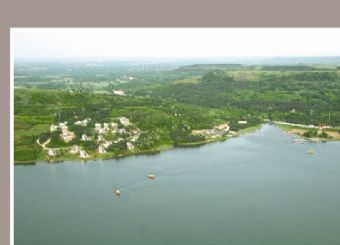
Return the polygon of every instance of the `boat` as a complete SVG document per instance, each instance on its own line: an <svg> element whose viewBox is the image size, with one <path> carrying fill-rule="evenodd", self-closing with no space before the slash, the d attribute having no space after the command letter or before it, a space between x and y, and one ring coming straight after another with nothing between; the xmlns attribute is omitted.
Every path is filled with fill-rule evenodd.
<svg viewBox="0 0 340 245"><path fill-rule="evenodd" d="M155 179L156 176L153 174L149 174L148 177L150 179Z"/></svg>
<svg viewBox="0 0 340 245"><path fill-rule="evenodd" d="M309 150L308 148L307 154L315 154L315 151L314 150L310 148Z"/></svg>
<svg viewBox="0 0 340 245"><path fill-rule="evenodd" d="M120 194L120 190L116 189L118 190L115 190L115 192L116 196L120 196L121 192Z"/></svg>

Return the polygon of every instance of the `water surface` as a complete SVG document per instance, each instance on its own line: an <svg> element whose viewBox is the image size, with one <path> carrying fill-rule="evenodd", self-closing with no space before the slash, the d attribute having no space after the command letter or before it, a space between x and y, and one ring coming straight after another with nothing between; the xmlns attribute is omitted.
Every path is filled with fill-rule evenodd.
<svg viewBox="0 0 340 245"><path fill-rule="evenodd" d="M106 160L90 161L84 164L76 161L68 161L56 164L40 163L33 166L14 166L15 184L15 244L42 244L46 245L69 244L248 244L340 244L340 142L291 144L293 136L285 134L274 126L266 125L257 132L223 142L206 145L198 148L182 148L170 150L157 155L133 156L118 160ZM305 154L311 146L315 149L316 155ZM113 192L118 187L122 194L118 199ZM149 173L157 174L155 180L146 179Z"/></svg>

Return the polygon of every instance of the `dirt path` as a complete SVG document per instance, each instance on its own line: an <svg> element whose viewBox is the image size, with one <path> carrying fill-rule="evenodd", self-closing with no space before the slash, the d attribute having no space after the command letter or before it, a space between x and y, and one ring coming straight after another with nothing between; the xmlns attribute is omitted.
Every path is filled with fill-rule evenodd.
<svg viewBox="0 0 340 245"><path fill-rule="evenodd" d="M46 147L46 146L50 141L50 137L48 140L41 144L38 138L37 140L37 144L41 146L44 150L48 150L51 149Z"/></svg>

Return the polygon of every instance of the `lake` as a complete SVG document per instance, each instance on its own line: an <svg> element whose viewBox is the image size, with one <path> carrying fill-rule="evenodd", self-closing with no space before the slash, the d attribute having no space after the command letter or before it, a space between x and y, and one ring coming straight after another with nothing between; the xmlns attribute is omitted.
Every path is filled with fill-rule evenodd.
<svg viewBox="0 0 340 245"><path fill-rule="evenodd" d="M210 144L195 148L175 148L156 155L140 155L114 160L100 160L83 163L76 161L68 161L52 164L43 162L30 166L14 166L14 173L14 212L15 244L66 244L239 244L340 244L340 142L292 144L293 136L284 133L275 126L265 125L256 132L222 142ZM311 155L305 154L311 146L317 154ZM120 189L121 194L120 198L114 195L114 189ZM152 180L147 178L147 174L155 174L156 178Z"/></svg>

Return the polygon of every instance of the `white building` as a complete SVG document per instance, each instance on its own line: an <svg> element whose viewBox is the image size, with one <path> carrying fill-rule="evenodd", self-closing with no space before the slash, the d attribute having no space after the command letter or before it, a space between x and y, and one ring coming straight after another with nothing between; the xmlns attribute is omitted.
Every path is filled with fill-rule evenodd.
<svg viewBox="0 0 340 245"><path fill-rule="evenodd" d="M107 153L106 152L104 145L101 144L101 146L100 144L97 150L98 153L101 154Z"/></svg>
<svg viewBox="0 0 340 245"><path fill-rule="evenodd" d="M106 148L108 148L111 144L112 146L112 141L105 141L102 145Z"/></svg>
<svg viewBox="0 0 340 245"><path fill-rule="evenodd" d="M50 131L52 132L57 131L59 127L56 125L52 124L50 127Z"/></svg>
<svg viewBox="0 0 340 245"><path fill-rule="evenodd" d="M68 133L68 126L65 125L60 127L62 131L63 135L64 134Z"/></svg>
<svg viewBox="0 0 340 245"><path fill-rule="evenodd" d="M134 145L130 142L128 142L126 143L128 150L130 150L134 149Z"/></svg>
<svg viewBox="0 0 340 245"><path fill-rule="evenodd" d="M61 134L60 135L62 139L63 139L65 143L67 143L71 141L75 138L75 134L72 132L65 130L67 131L65 131Z"/></svg>
<svg viewBox="0 0 340 245"><path fill-rule="evenodd" d="M126 95L124 91L122 90L118 90L114 89L113 92L113 94L121 96L125 96Z"/></svg>
<svg viewBox="0 0 340 245"><path fill-rule="evenodd" d="M132 133L135 135L139 135L140 134L140 130L138 128L133 130L132 129Z"/></svg>
<svg viewBox="0 0 340 245"><path fill-rule="evenodd" d="M104 123L103 125L104 129L109 129L109 123Z"/></svg>
<svg viewBox="0 0 340 245"><path fill-rule="evenodd" d="M63 122L65 123L59 123L59 127L61 127L66 126L67 122Z"/></svg>
<svg viewBox="0 0 340 245"><path fill-rule="evenodd" d="M119 119L121 124L125 126L131 125L130 124L130 122L128 118L124 117L120 117Z"/></svg>
<svg viewBox="0 0 340 245"><path fill-rule="evenodd" d="M111 128L116 129L118 125L117 123L112 122L111 124Z"/></svg>
<svg viewBox="0 0 340 245"><path fill-rule="evenodd" d="M243 124L243 125L248 123L246 122L248 121L238 121L238 124Z"/></svg>
<svg viewBox="0 0 340 245"><path fill-rule="evenodd" d="M80 126L82 123L82 121L77 121L73 124Z"/></svg>
<svg viewBox="0 0 340 245"><path fill-rule="evenodd" d="M139 139L139 135L134 135L131 140L131 142L135 142Z"/></svg>
<svg viewBox="0 0 340 245"><path fill-rule="evenodd" d="M124 139L120 137L119 139L118 137L118 139L114 141L114 143L118 143L119 142L124 141Z"/></svg>
<svg viewBox="0 0 340 245"><path fill-rule="evenodd" d="M105 137L104 139L103 135L98 135L97 141L99 142L104 141L105 141Z"/></svg>
<svg viewBox="0 0 340 245"><path fill-rule="evenodd" d="M55 157L57 154L55 149L51 149L51 147L48 151L48 155L52 157Z"/></svg>
<svg viewBox="0 0 340 245"><path fill-rule="evenodd" d="M80 147L77 145L73 145L70 150L71 155L72 154L75 154L79 152L80 151Z"/></svg>
<svg viewBox="0 0 340 245"><path fill-rule="evenodd" d="M85 150L81 150L79 154L80 157L83 158L89 158L89 156Z"/></svg>
<svg viewBox="0 0 340 245"><path fill-rule="evenodd" d="M214 127L214 129L226 131L226 132L229 131L230 128L228 124L224 123L226 124L222 124Z"/></svg>
<svg viewBox="0 0 340 245"><path fill-rule="evenodd" d="M95 125L95 129L97 132L100 128L101 130L101 126L102 127L100 123L96 123Z"/></svg>
<svg viewBox="0 0 340 245"><path fill-rule="evenodd" d="M81 121L81 126L86 127L88 122L86 118L85 120Z"/></svg>
<svg viewBox="0 0 340 245"><path fill-rule="evenodd" d="M106 129L104 128L100 128L98 131L99 134L105 134L106 133Z"/></svg>
<svg viewBox="0 0 340 245"><path fill-rule="evenodd" d="M126 134L126 130L123 128L119 129L118 130L119 134Z"/></svg>
<svg viewBox="0 0 340 245"><path fill-rule="evenodd" d="M91 120L90 118L87 118L81 121L77 121L73 124L85 127L87 126L88 122L92 121Z"/></svg>
<svg viewBox="0 0 340 245"><path fill-rule="evenodd" d="M89 139L87 135L88 134L82 134L81 142L82 141L88 141Z"/></svg>

